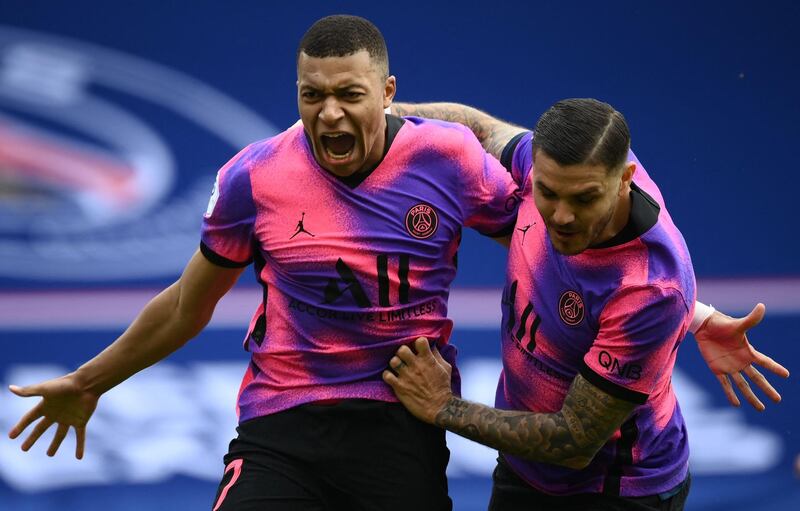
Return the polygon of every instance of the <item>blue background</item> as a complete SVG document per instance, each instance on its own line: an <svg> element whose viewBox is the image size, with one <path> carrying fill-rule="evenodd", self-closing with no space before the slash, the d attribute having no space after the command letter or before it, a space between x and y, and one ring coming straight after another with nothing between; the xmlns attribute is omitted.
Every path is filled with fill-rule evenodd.
<svg viewBox="0 0 800 511"><path fill-rule="evenodd" d="M381 28L389 46L391 72L398 77L398 101L446 100L471 104L519 125L531 126L550 104L562 98L592 96L609 102L625 114L632 131L634 149L660 187L672 215L691 248L697 278L800 277L797 254L799 231L793 219L797 201L796 158L800 111L800 6L792 2L542 2L408 2L380 5L376 2L177 2L59 2L0 0L0 23L119 50L184 73L238 100L276 127L290 126L296 119L295 47L306 28L322 15L344 12L365 16ZM792 380L778 383L785 401L762 414L743 408L747 423L772 431L782 439L785 450L779 464L760 474L697 476L688 509L800 509L800 483L792 476L791 461L800 448L795 422L797 386ZM182 476L148 484L116 484L27 493L14 490L0 479L0 508L24 510L67 509L207 509L217 484ZM0 377L14 365L54 362L71 368L100 350L118 331L20 331L0 324ZM211 180L215 172L237 149L212 138L199 145L196 129L186 129L178 118L121 95L118 102L152 121L176 157L179 170L175 190L199 175ZM504 251L467 231L459 258L459 287L501 287ZM800 358L794 325L800 314L800 290L795 290L785 314L769 316L756 332L762 349L793 370ZM157 288L176 278L176 271L158 276L85 281L0 277L0 291L97 288ZM237 348L242 332L217 329L209 331L171 359L177 366L196 360L242 360L245 355ZM466 477L450 479L457 509L481 509L487 500L488 479ZM457 329L454 337L465 357L497 356L493 330ZM716 407L724 407L725 400L692 345L683 347L678 365L709 391Z"/></svg>

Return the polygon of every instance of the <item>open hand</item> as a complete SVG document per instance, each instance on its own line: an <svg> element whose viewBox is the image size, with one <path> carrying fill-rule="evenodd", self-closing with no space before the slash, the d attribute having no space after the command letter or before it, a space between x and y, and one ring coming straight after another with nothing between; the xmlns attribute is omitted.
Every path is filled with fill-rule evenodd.
<svg viewBox="0 0 800 511"><path fill-rule="evenodd" d="M41 401L25 414L9 433L10 439L15 439L32 423L41 418L31 431L21 447L23 451L28 451L48 428L57 423L57 431L47 451L48 456L54 456L72 426L76 433L76 458L81 459L84 453L86 425L97 405L99 397L82 389L71 373L59 378L24 387L10 385L9 390L18 396L25 397L42 396Z"/></svg>
<svg viewBox="0 0 800 511"><path fill-rule="evenodd" d="M785 379L789 376L789 371L771 358L757 351L748 341L747 332L762 321L765 313L765 306L759 302L747 316L736 319L715 311L695 334L700 352L711 370L717 377L729 402L736 407L741 405L731 383L731 379L748 402L759 411L763 411L765 406L754 393L744 376L745 375L774 402L780 402L781 396L759 371L752 364L756 364Z"/></svg>

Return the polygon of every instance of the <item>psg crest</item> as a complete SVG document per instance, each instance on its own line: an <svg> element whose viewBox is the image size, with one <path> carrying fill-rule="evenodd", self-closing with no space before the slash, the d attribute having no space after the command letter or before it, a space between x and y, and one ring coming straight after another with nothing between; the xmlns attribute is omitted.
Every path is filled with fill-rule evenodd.
<svg viewBox="0 0 800 511"><path fill-rule="evenodd" d="M435 210L429 204L421 203L410 208L406 214L405 223L408 233L414 237L420 239L426 239L432 236L436 231L438 227L438 216Z"/></svg>
<svg viewBox="0 0 800 511"><path fill-rule="evenodd" d="M577 292L569 290L571 291L566 291L560 296L558 309L560 317L567 325L572 326L578 325L584 319L584 303L582 298Z"/></svg>

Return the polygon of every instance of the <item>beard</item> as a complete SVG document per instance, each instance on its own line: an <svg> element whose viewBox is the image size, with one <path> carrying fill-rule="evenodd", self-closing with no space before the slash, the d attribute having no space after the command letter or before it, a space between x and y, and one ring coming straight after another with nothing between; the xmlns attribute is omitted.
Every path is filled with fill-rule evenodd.
<svg viewBox="0 0 800 511"><path fill-rule="evenodd" d="M615 216L617 203L613 203L609 209L605 211L600 219L592 224L585 230L579 232L578 236L573 240L564 241L559 238L555 231L559 230L550 224L546 223L550 239L553 246L557 251L565 255L576 255L608 239L603 239L604 232Z"/></svg>
<svg viewBox="0 0 800 511"><path fill-rule="evenodd" d="M617 203L615 202L609 209L602 219L597 222L592 228L592 230L587 248L607 240L601 238L605 230L611 222L615 215ZM615 232L611 237L616 234Z"/></svg>

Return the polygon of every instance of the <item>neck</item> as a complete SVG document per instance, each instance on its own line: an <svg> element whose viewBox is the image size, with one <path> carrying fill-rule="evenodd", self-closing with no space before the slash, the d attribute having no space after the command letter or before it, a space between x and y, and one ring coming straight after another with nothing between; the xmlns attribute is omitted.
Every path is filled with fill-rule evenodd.
<svg viewBox="0 0 800 511"><path fill-rule="evenodd" d="M630 220L631 208L631 201L630 192L619 199L617 203L614 211L607 225L603 230L601 236L599 236L595 243L602 243L612 238L618 234L623 230Z"/></svg>
<svg viewBox="0 0 800 511"><path fill-rule="evenodd" d="M357 172L362 172L371 170L380 162L384 155L387 138L387 133L388 127L385 115L384 115L381 120L378 136L377 136L369 153L362 167Z"/></svg>

